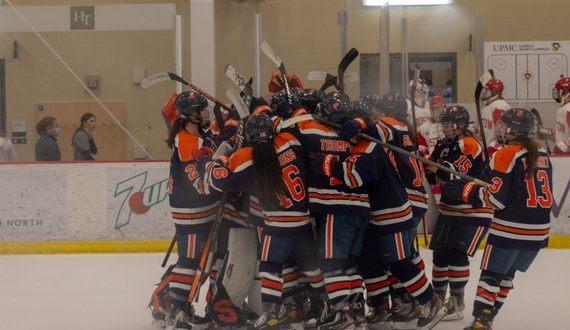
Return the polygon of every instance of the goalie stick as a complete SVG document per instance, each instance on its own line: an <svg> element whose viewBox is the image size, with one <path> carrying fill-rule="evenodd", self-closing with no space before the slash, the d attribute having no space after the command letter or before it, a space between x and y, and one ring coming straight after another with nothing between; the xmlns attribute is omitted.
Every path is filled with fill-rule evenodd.
<svg viewBox="0 0 570 330"><path fill-rule="evenodd" d="M341 95L344 95L344 75L346 70L351 63L358 57L359 53L355 48L351 48L343 58L339 64L338 67L338 90Z"/></svg>
<svg viewBox="0 0 570 330"><path fill-rule="evenodd" d="M485 157L485 166L489 168L489 155L487 147L487 144L484 132L484 127L483 127L481 111L480 100L481 93L483 88L489 81L489 80L493 79L494 74L493 70L490 69L482 75L477 84L475 91L475 101L479 127L482 142L483 146L483 150Z"/></svg>
<svg viewBox="0 0 570 330"><path fill-rule="evenodd" d="M292 100L284 64L277 54L276 54L266 41L262 41L261 48L264 53L275 63L279 70L281 74L285 87L287 96L290 105L292 102Z"/></svg>
<svg viewBox="0 0 570 330"><path fill-rule="evenodd" d="M218 105L226 110L231 112L233 110L225 104L206 92L199 88L195 85L185 80L181 77L173 73L169 72L162 72L147 77L142 80L140 84L142 88L147 88L159 82L166 81L170 80L180 82L212 102Z"/></svg>
<svg viewBox="0 0 570 330"><path fill-rule="evenodd" d="M224 207L228 199L229 192L223 192L214 221L210 230L208 238L204 247L200 263L195 275L187 302L190 304L195 298L198 299L197 291L204 281L202 278L204 274L208 274L213 260L214 252L213 247L215 244L219 227L222 219ZM239 142L244 140L238 136L239 134L243 135L243 129L245 122L249 116L249 104L245 103L236 90L230 89L225 93L234 105L240 116L240 119L236 133L236 143L234 150L241 148L241 143ZM244 92L251 91L252 89L250 84L248 88L244 88ZM248 98L251 100L251 93Z"/></svg>
<svg viewBox="0 0 570 330"><path fill-rule="evenodd" d="M326 81L329 77L333 77L334 76L330 74L325 72L317 71L310 71L308 75L308 80L317 81ZM344 81L347 83L351 83L358 82L359 78L358 74L354 73L345 73L344 77Z"/></svg>

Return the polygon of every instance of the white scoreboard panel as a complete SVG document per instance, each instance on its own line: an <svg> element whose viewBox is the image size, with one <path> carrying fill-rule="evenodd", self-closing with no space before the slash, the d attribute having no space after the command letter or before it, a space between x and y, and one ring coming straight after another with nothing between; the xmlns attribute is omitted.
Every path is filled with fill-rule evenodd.
<svg viewBox="0 0 570 330"><path fill-rule="evenodd" d="M568 77L568 71L570 52L570 41L522 41L518 42L484 42L485 70L493 69L496 78L501 80L505 86L503 97L508 100L531 101L552 101L552 89L557 81L562 77Z"/></svg>

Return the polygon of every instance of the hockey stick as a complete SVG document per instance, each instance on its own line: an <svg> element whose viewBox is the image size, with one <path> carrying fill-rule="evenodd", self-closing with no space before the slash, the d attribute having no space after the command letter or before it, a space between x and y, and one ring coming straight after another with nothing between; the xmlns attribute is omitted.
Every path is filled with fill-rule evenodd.
<svg viewBox="0 0 570 330"><path fill-rule="evenodd" d="M489 168L489 155L482 120L480 101L480 98L483 87L493 78L494 74L493 70L490 69L482 75L477 84L475 92L475 101L478 118L479 128L480 128L481 138L483 146L483 150L485 157L485 166Z"/></svg>
<svg viewBox="0 0 570 330"><path fill-rule="evenodd" d="M175 234L172 240L165 256L161 265L161 267L165 267L168 261L170 255L176 242L177 242L177 235Z"/></svg>
<svg viewBox="0 0 570 330"><path fill-rule="evenodd" d="M358 57L359 53L355 48L351 48L343 58L339 64L338 67L338 89L340 94L344 96L344 75L347 68L354 60Z"/></svg>
<svg viewBox="0 0 570 330"><path fill-rule="evenodd" d="M332 86L336 86L334 87L338 89L337 83L338 79L337 76L328 75L325 81L321 87L320 86L320 90L324 92L327 89Z"/></svg>
<svg viewBox="0 0 570 330"><path fill-rule="evenodd" d="M414 76L412 82L412 87L410 92L412 116L412 124L415 132L417 132L416 119L415 102L415 98L416 90L419 79L420 74L420 70L419 65L416 64L416 66L414 70ZM417 138L415 144L417 148Z"/></svg>
<svg viewBox="0 0 570 330"><path fill-rule="evenodd" d="M289 104L293 103L292 102L291 95L285 69L284 64L277 54L276 54L266 41L262 41L261 48L264 53L275 63L279 70L281 74L285 87Z"/></svg>
<svg viewBox="0 0 570 330"><path fill-rule="evenodd" d="M143 79L140 84L142 88L147 88L159 82L171 80L179 82L187 86L199 94L203 96L207 99L223 108L228 111L232 111L232 109L211 95L199 88L195 85L185 80L179 76L173 73L167 72L162 72L147 77Z"/></svg>
<svg viewBox="0 0 570 330"><path fill-rule="evenodd" d="M213 260L214 252L213 247L217 239L217 233L222 219L224 207L228 199L229 192L223 192L218 209L207 240L204 246L202 255L199 266L196 272L188 299L188 303L191 303L194 299L198 299L197 289L203 283L202 278L204 274L208 274ZM230 89L225 92L234 105L240 116L240 120L238 126L238 131L236 131L236 149L241 148L241 144L238 144L238 134L243 134L243 128L240 132L240 125L242 128L249 115L249 105L245 103L236 90ZM248 88L244 88L244 91L252 90L251 86ZM251 99L251 95L249 95L249 99Z"/></svg>
<svg viewBox="0 0 570 330"><path fill-rule="evenodd" d="M251 99L253 94L253 90L250 82L248 82L244 76L234 67L227 63L224 70L224 74L238 86L242 91L239 96L243 96L245 105L251 104ZM249 114L249 108L248 111ZM235 107L235 102L234 105Z"/></svg>
<svg viewBox="0 0 570 330"><path fill-rule="evenodd" d="M442 170L450 173L467 180L475 183L480 186L485 187L489 186L489 183L447 167L443 165L432 161L423 157L410 152L405 150L383 141L370 136L363 133L357 133L358 136L381 145L387 148L404 155L415 159L420 161L426 164L434 166ZM338 129L341 125L330 121L319 116L313 115L313 119L324 123L330 126Z"/></svg>

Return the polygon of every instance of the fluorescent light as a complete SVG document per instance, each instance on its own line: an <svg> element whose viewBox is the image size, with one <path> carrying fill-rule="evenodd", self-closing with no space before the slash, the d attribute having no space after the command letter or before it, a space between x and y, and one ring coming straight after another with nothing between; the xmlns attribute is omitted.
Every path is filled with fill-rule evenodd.
<svg viewBox="0 0 570 330"><path fill-rule="evenodd" d="M397 6L418 5L443 5L452 4L454 0L389 0L391 1L383 0L363 0L363 6L383 6L388 2L390 6Z"/></svg>

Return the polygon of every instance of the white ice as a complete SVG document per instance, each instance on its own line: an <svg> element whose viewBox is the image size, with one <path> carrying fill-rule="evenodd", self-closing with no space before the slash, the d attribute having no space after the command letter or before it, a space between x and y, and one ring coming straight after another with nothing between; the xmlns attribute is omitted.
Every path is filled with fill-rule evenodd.
<svg viewBox="0 0 570 330"><path fill-rule="evenodd" d="M30 329L53 330L141 330L152 329L150 311L146 308L151 294L165 270L160 267L164 254L104 254L92 255L75 255L0 256L0 330L26 330ZM514 282L515 289L511 291L505 305L495 320L494 330L529 329L555 330L570 329L570 250L547 250L541 251L527 273L517 273ZM461 329L471 318L472 305L480 271L479 266L481 255L481 250L471 261L471 277L466 290L465 320L439 323L435 329ZM431 252L422 248L421 253L425 260L427 275L431 278ZM203 313L203 302L196 307L198 312ZM201 300L205 295L205 285L201 294Z"/></svg>

